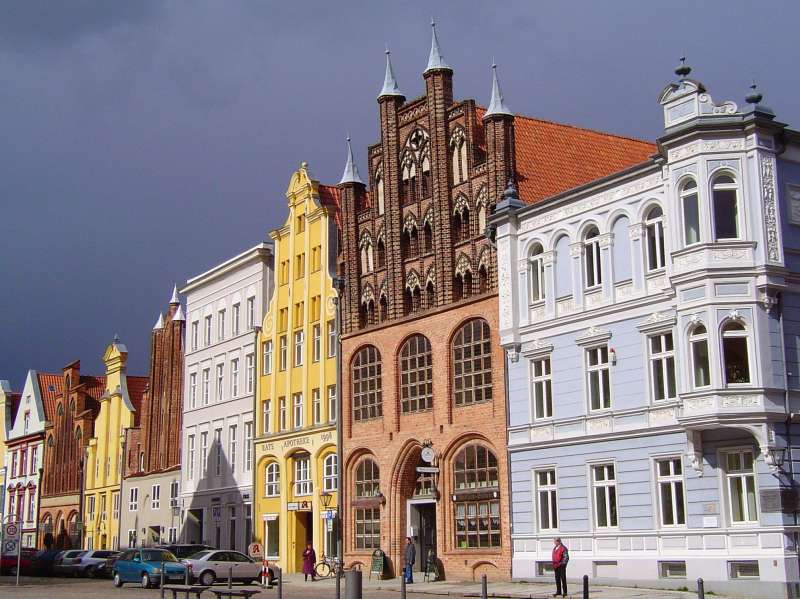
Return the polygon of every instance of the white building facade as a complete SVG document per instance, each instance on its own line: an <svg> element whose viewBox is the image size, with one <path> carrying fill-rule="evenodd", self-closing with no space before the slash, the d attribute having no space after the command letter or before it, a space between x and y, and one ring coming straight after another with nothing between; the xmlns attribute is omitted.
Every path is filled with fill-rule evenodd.
<svg viewBox="0 0 800 599"><path fill-rule="evenodd" d="M246 551L253 535L253 469L254 407L257 369L256 335L272 293L273 254L271 243L260 244L188 281L181 291L186 296L187 316L182 444L183 457L182 478L182 542L203 542L218 548Z"/></svg>
<svg viewBox="0 0 800 599"><path fill-rule="evenodd" d="M495 213L502 343L508 354L509 449L512 474L513 577L526 580L549 575L553 537L560 536L571 551L567 577L675 588L690 587L702 576L707 590L748 597L798 597L798 495L796 490L800 401L798 370L800 306L800 135L777 122L754 89L742 110L733 102L715 104L701 84L687 78L689 67L680 66L681 82L667 86L660 97L666 128L650 161L528 207L511 194Z"/></svg>

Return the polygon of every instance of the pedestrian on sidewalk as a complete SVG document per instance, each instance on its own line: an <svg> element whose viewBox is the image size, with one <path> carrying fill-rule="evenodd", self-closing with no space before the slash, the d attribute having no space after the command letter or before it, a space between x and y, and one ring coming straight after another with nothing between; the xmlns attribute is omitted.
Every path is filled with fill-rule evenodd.
<svg viewBox="0 0 800 599"><path fill-rule="evenodd" d="M413 566L415 562L416 552L416 548L412 541L411 537L406 537L405 555L404 553L405 560L404 571L403 575L406 583L409 584L413 583Z"/></svg>
<svg viewBox="0 0 800 599"><path fill-rule="evenodd" d="M554 598L559 596L566 597L568 593L567 588L566 570L569 557L568 548L563 544L560 537L554 538L554 547L552 553L552 562L555 574L556 588L556 593L552 594Z"/></svg>
<svg viewBox="0 0 800 599"><path fill-rule="evenodd" d="M315 574L316 555L311 543L308 543L302 555L303 559L303 566L302 570L305 577L304 580L307 581L310 574L312 582L316 581Z"/></svg>

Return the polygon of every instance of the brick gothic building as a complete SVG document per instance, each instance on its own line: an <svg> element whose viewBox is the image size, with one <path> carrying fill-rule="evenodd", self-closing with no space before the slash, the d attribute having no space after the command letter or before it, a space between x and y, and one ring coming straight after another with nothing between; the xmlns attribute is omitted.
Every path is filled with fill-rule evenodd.
<svg viewBox="0 0 800 599"><path fill-rule="evenodd" d="M39 540L41 546L64 549L81 547L81 496L84 456L89 439L93 436L94 420L99 410L99 400L105 390L105 377L80 375L80 361L75 361L64 367L60 379L52 385L56 392L53 414L46 411L48 418L44 428L45 439L44 468L39 510L39 521L41 529Z"/></svg>
<svg viewBox="0 0 800 599"><path fill-rule="evenodd" d="M511 550L504 369L504 356L499 344L495 249L482 234L488 217L512 178L525 201L535 201L644 160L652 151L650 144L511 114L504 102L494 70L490 107L482 108L472 100L455 101L453 97L453 70L443 61L434 30L428 65L424 73L425 95L407 103L396 82L388 54L384 86L379 95L380 142L368 148L369 192L359 177L350 153L340 186L342 209L340 269L345 279L343 302L343 393L345 561L368 564L373 549L385 550L390 573L401 570L405 536L412 536L417 546L418 570L432 551L444 575L451 578L510 577ZM509 186L506 201L517 201L514 186Z"/></svg>
<svg viewBox="0 0 800 599"><path fill-rule="evenodd" d="M179 489L181 454L180 438L181 432L185 317L175 288L166 315L160 313L151 335L151 349L149 381L142 401L139 427L127 430L126 438L125 463L121 495L122 505L120 547L146 546L164 542L176 542L180 528Z"/></svg>

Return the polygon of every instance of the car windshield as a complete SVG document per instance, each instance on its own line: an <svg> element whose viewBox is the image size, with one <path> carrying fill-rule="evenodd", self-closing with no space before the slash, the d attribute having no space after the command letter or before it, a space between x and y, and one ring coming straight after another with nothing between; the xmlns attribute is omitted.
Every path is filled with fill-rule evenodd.
<svg viewBox="0 0 800 599"><path fill-rule="evenodd" d="M142 557L143 561L149 562L153 561L158 562L177 562L176 558L171 552L163 550L142 550Z"/></svg>
<svg viewBox="0 0 800 599"><path fill-rule="evenodd" d="M200 560L207 556L212 552L206 550L204 551L200 551L192 554L186 559L195 560Z"/></svg>
<svg viewBox="0 0 800 599"><path fill-rule="evenodd" d="M96 551L93 553L93 557L98 558L107 558L115 555L118 553L111 551Z"/></svg>

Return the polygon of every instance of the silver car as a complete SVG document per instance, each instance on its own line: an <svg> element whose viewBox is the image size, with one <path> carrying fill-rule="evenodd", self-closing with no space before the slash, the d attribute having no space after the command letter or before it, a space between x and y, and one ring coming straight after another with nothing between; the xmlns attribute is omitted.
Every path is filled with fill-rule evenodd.
<svg viewBox="0 0 800 599"><path fill-rule="evenodd" d="M225 550L206 550L195 553L182 561L190 568L190 575L192 579L198 581L205 586L210 586L216 581L227 581L229 576L234 581L250 584L258 581L262 570L261 564L252 560L244 554L235 551Z"/></svg>
<svg viewBox="0 0 800 599"><path fill-rule="evenodd" d="M85 550L68 550L60 553L54 562L54 573L60 575L75 576L78 571L78 567L80 564L80 558L88 552Z"/></svg>
<svg viewBox="0 0 800 599"><path fill-rule="evenodd" d="M120 552L108 550L89 550L73 562L73 567L76 574L83 576L95 577L97 571L99 566L104 565L109 558L118 556Z"/></svg>

